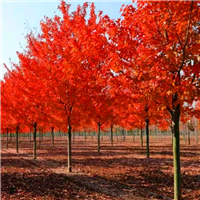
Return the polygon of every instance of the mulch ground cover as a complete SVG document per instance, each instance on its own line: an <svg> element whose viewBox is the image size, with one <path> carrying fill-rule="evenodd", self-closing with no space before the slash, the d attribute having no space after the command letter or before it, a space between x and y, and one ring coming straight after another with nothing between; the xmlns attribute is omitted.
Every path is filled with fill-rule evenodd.
<svg viewBox="0 0 200 200"><path fill-rule="evenodd" d="M88 137L86 141L81 137L76 137L72 145L72 173L67 173L67 137L59 137L55 138L55 146L52 146L50 138L44 138L40 145L38 142L37 160L32 160L32 150L33 142L30 143L28 138L20 138L19 149L18 155L15 150L15 143L14 138L9 143L9 149L5 148L5 139L2 137L1 156L1 199L50 199L115 199L131 199L135 200L150 199L163 199L168 200L173 199L173 155L172 151L171 138L166 136L162 138L154 137L150 138L150 158L146 159L146 147L141 148L140 144L139 137L132 141L132 137L127 136L125 142L121 141L121 138L116 139L113 147L110 146L110 142L108 137L104 137L101 143L101 152L97 153L97 142L95 138ZM196 145L194 140L191 140L191 145L185 145L181 140L181 156L182 190L182 196L184 200L196 200L200 199L200 144Z"/></svg>

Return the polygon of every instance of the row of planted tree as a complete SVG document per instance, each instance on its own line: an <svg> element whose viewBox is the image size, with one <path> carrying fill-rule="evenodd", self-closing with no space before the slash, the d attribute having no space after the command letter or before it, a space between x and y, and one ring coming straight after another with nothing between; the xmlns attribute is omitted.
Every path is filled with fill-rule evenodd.
<svg viewBox="0 0 200 200"><path fill-rule="evenodd" d="M72 132L86 130L93 131L97 129L98 145L98 151L100 151L100 131L108 127L112 135L114 126L118 126L125 130L136 128L146 130L147 152L149 152L149 125L155 124L161 130L171 129L173 137L174 175L174 199L181 199L180 146L180 135L179 122L189 123L192 128L192 121L187 121L192 117L200 118L199 108L200 90L200 11L198 2L190 1L172 2L174 1L152 2L138 1L134 4L121 7L121 18L114 20L100 12L96 13L94 4L85 3L81 6L78 6L76 11L70 13L70 6L63 1L58 6L62 14L51 19L47 17L40 22L42 32L37 34L30 33L26 36L27 46L23 52L17 52L19 59L19 63L11 63L11 70L5 65L8 71L1 83L1 132L15 131L18 139L18 132L28 132L32 127L35 142L37 130L42 127L46 130L58 129L68 133L68 168L71 173L71 142ZM36 141L34 147L36 152Z"/></svg>
<svg viewBox="0 0 200 200"><path fill-rule="evenodd" d="M144 130L142 129L127 130L117 127L111 132L108 130L101 131L101 141L110 140L110 145L113 146L114 140L117 145L119 141L120 142L125 142L128 138L129 143L131 137L132 142L135 142L139 136L140 140L141 148L143 148L145 140L143 139L144 135ZM193 120L197 122L196 126L189 124L186 126L182 124L180 128L180 135L185 144L191 145L191 140L197 145L199 142L199 132L200 134L199 128L200 128L198 119ZM13 137L15 144L17 154L19 151L19 137L23 141L27 142L27 137L31 144L34 138L30 128L30 132L26 133L18 133L18 136L14 133L9 132L9 129L7 128L5 133L2 134L2 141L5 140L7 150L10 142L13 148ZM53 126L50 132L44 132L44 129L40 128L39 129L36 134L36 138L39 138L35 142L41 145L43 141L43 138L46 138L52 142L52 146L54 146L56 140L63 140L63 136L67 138L67 134L62 132L61 130L54 130ZM168 140L170 135L172 139L172 146L173 144L173 135L171 134L171 130L164 130L160 131L156 126L150 126L149 134L155 141L163 142L167 136ZM96 138L96 131L87 132L87 130L82 130L84 131L72 132L72 140L73 144L76 140L80 141L82 140L86 142L88 139L94 141ZM33 156L36 160L36 155L33 154ZM36 151L32 152L36 154ZM146 154L149 155L149 152Z"/></svg>

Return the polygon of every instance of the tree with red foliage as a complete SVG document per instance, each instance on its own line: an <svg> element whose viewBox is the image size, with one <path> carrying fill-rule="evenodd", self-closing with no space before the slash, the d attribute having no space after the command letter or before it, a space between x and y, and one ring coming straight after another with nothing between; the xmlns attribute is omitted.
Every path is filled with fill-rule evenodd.
<svg viewBox="0 0 200 200"><path fill-rule="evenodd" d="M199 80L200 76L199 71L199 29L200 14L198 2L193 1L189 2L183 1L179 2L165 1L161 2L137 1L137 9L130 5L122 8L122 13L123 19L116 22L117 26L111 22L109 34L116 47L120 48L120 55L117 55L119 65L115 66L118 72L121 71L121 62L125 71L125 78L130 76L135 80L135 84L139 84L141 79L154 81L153 90L149 91L151 98L150 102L157 102L157 106L164 107L170 113L172 122L173 142L174 166L174 199L181 200L180 161L179 122L181 112L186 102L188 108L192 105L193 101L199 98ZM116 60L116 56L112 59Z"/></svg>
<svg viewBox="0 0 200 200"><path fill-rule="evenodd" d="M42 33L35 37L33 34L27 36L29 49L22 54L18 53L22 65L36 77L43 81L45 90L43 92L45 97L44 102L46 102L48 109L44 111L48 115L52 116L52 113L56 113L57 118L61 120L62 124L66 124L68 128L68 168L71 172L71 133L72 127L75 128L80 126L84 113L84 104L88 105L88 95L86 95L96 82L100 83L103 79L98 79L99 70L105 63L104 59L99 59L99 51L100 53L106 40L106 36L101 36L101 23L96 24L96 16L94 12L94 6L92 3L90 10L90 17L87 23L86 17L88 5L86 2L82 7L78 6L76 11L71 14L69 12L70 6L63 1L62 0L60 7L63 17L63 18L56 16L52 19L46 18L41 24ZM92 47L96 42L98 48L96 48L91 51ZM97 36L99 36L98 41L100 42L97 43Z"/></svg>

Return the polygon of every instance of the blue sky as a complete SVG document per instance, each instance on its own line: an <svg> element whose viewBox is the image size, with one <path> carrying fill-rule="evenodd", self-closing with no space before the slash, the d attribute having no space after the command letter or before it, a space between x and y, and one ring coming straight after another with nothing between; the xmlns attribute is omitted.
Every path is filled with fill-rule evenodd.
<svg viewBox="0 0 200 200"><path fill-rule="evenodd" d="M18 59L16 54L16 50L22 52L26 45L25 35L29 32L35 28L39 31L40 29L39 23L45 16L52 17L56 14L59 15L61 14L57 8L59 4L59 0L57 1L52 1L50 0L46 2L44 1L33 1L35 0L17 2L17 0L10 2L12 1L7 0L3 0L2 3L2 60L1 67L3 62L10 66L9 58L13 62L17 63ZM102 10L104 14L108 14L111 18L115 19L121 16L120 15L119 11L122 4L130 4L132 0L121 1L117 0L113 1L107 1L105 0L101 2L94 1L97 11ZM81 4L85 1L80 1L74 0L76 1L68 1L71 5L71 11L75 10L78 4ZM3 66L0 75L0 79L2 79L4 74L6 71Z"/></svg>

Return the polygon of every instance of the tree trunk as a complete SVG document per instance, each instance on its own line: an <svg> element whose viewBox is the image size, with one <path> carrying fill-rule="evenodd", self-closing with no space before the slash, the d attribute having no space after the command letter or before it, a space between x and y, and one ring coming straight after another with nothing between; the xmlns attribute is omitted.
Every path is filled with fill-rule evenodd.
<svg viewBox="0 0 200 200"><path fill-rule="evenodd" d="M111 146L113 146L113 125L111 125Z"/></svg>
<svg viewBox="0 0 200 200"><path fill-rule="evenodd" d="M125 142L125 129L122 130L123 134L123 142Z"/></svg>
<svg viewBox="0 0 200 200"><path fill-rule="evenodd" d="M54 127L52 127L51 136L52 134L52 144L54 147Z"/></svg>
<svg viewBox="0 0 200 200"><path fill-rule="evenodd" d="M61 132L59 128L59 133L60 139L61 141Z"/></svg>
<svg viewBox="0 0 200 200"><path fill-rule="evenodd" d="M19 153L19 126L17 126L16 131L16 152Z"/></svg>
<svg viewBox="0 0 200 200"><path fill-rule="evenodd" d="M143 129L141 129L141 135L140 133L141 142L141 146L143 149Z"/></svg>
<svg viewBox="0 0 200 200"><path fill-rule="evenodd" d="M190 131L188 127L188 145L190 145Z"/></svg>
<svg viewBox="0 0 200 200"><path fill-rule="evenodd" d="M160 130L160 138L162 142L162 132Z"/></svg>
<svg viewBox="0 0 200 200"><path fill-rule="evenodd" d="M41 141L43 141L43 136L44 132L42 130L41 135Z"/></svg>
<svg viewBox="0 0 200 200"><path fill-rule="evenodd" d="M7 127L6 140L6 147L8 150L8 134L9 132Z"/></svg>
<svg viewBox="0 0 200 200"><path fill-rule="evenodd" d="M154 132L155 142L157 139L157 134L156 125L154 128Z"/></svg>
<svg viewBox="0 0 200 200"><path fill-rule="evenodd" d="M37 123L35 123L34 126L33 137L34 141L33 148L33 159L36 159L36 155L37 145L37 140L36 142L37 134L36 136L37 132Z"/></svg>
<svg viewBox="0 0 200 200"><path fill-rule="evenodd" d="M12 133L10 131L10 141L12 141Z"/></svg>
<svg viewBox="0 0 200 200"><path fill-rule="evenodd" d="M68 129L68 172L72 172L71 165L71 127L69 124Z"/></svg>
<svg viewBox="0 0 200 200"><path fill-rule="evenodd" d="M31 142L31 127L30 129L30 144Z"/></svg>
<svg viewBox="0 0 200 200"><path fill-rule="evenodd" d="M117 127L116 132L117 142L118 144L118 129Z"/></svg>
<svg viewBox="0 0 200 200"><path fill-rule="evenodd" d="M146 128L146 153L148 159L149 157L149 119L147 119L145 120Z"/></svg>
<svg viewBox="0 0 200 200"><path fill-rule="evenodd" d="M86 134L86 131L84 129L84 136L85 142L87 138Z"/></svg>
<svg viewBox="0 0 200 200"><path fill-rule="evenodd" d="M100 126L101 126L99 121L98 126L98 152L100 152Z"/></svg>
<svg viewBox="0 0 200 200"><path fill-rule="evenodd" d="M181 175L180 158L180 134L179 129L180 111L180 105L176 105L178 106L173 106L173 110L171 111L171 115L173 124L172 124L173 142L173 153L174 171L174 200L181 200Z"/></svg>
<svg viewBox="0 0 200 200"><path fill-rule="evenodd" d="M133 133L133 143L135 140L135 131L133 130L132 129Z"/></svg>

